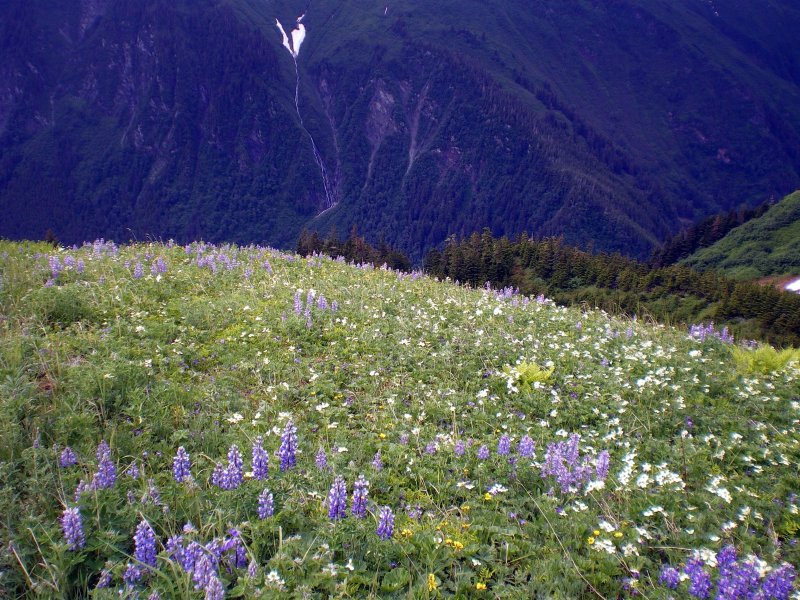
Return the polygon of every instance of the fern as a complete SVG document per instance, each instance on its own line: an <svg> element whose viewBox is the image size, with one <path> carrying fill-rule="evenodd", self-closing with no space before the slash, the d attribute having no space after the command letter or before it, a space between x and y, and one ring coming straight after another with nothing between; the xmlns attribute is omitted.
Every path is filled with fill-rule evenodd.
<svg viewBox="0 0 800 600"><path fill-rule="evenodd" d="M757 373L764 374L778 371L783 369L792 362L800 360L800 350L791 348L783 350L777 350L771 346L763 345L755 349L748 349L740 347L734 347L732 351L737 370L744 374L753 374Z"/></svg>

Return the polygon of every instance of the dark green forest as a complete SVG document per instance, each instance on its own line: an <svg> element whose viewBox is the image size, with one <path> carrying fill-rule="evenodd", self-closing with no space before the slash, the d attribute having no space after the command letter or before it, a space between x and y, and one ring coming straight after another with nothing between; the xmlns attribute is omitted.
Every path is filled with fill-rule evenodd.
<svg viewBox="0 0 800 600"><path fill-rule="evenodd" d="M8 0L0 4L0 232L0 237L41 239L48 229L68 245L98 238L196 240L293 246L303 228L320 232L358 230L400 249L416 262L450 236L464 237L488 227L495 236L563 236L565 243L645 258L665 239L707 215L753 205L800 188L800 68L795 47L800 14L795 2L777 0L757 10L750 0L730 0L722 11L693 0L631 0L627 2L565 2L558 0L441 1L413 0L397 3L285 0L163 0L83 2L76 0ZM276 18L288 26L304 11L307 36L296 63L282 46ZM326 195L318 162L324 163L332 185Z"/></svg>

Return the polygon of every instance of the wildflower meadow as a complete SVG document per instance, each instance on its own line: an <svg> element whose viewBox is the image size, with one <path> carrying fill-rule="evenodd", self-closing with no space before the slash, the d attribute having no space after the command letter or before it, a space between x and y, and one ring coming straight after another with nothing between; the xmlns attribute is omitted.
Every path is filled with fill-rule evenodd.
<svg viewBox="0 0 800 600"><path fill-rule="evenodd" d="M666 598L797 599L800 525L800 355L738 340L704 322L689 330L556 305L545 297L523 297L514 290L472 289L425 276L315 256L304 258L267 248L164 243L120 245L101 240L74 249L0 241L0 598L438 598Z"/></svg>

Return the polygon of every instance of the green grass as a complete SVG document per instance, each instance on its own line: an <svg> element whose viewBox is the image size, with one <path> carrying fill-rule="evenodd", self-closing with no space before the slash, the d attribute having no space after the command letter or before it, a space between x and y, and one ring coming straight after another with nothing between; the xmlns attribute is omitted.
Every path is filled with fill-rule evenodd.
<svg viewBox="0 0 800 600"><path fill-rule="evenodd" d="M362 269L325 258L306 259L256 247L87 246L76 250L0 242L0 536L9 543L0 557L0 589L20 598L119 597L128 563L135 563L134 531L146 519L157 538L157 562L133 587L143 597L204 597L165 546L172 535L213 547L213 540L241 545L243 568L226 553L216 574L229 597L532 598L628 597L667 599L672 593L657 582L662 564L682 565L696 552L708 557L725 546L760 557L769 565L798 564L799 369L796 360L780 369L740 373L731 347L711 338L702 343L688 339L687 332L515 296L510 298L382 269ZM566 491L542 471L548 447L575 434L580 436L579 454L592 477ZM360 473L370 482L367 517L329 521L326 497L336 475L346 479L349 501ZM212 473L235 443L244 455L244 481L227 492L211 484ZM91 481L98 468L97 445L105 439L118 474L115 486L74 495L80 481ZM85 547L69 550L58 522L65 507L79 507L85 531ZM276 452L289 419L298 427L297 466L282 473ZM269 479L251 477L250 447L260 435L270 456ZM172 461L179 445L190 453L192 480L179 483L172 478ZM394 536L382 541L376 534L378 510L386 505L395 513ZM339 307L293 310L296 293L304 304L311 289ZM267 487L274 496L275 515L258 519L258 495ZM605 450L611 458L608 477L600 482L594 468ZM67 445L78 455L75 467L59 468L59 455ZM519 456L519 442L527 435L536 443L534 457ZM110 588L95 589L104 569L111 574ZM66 266L51 283L51 257ZM329 466L318 470L314 457L323 449ZM505 434L510 437L511 454L497 453ZM150 273L160 257L167 272Z"/></svg>
<svg viewBox="0 0 800 600"><path fill-rule="evenodd" d="M772 207L762 216L735 228L721 240L711 246L699 250L681 262L690 267L700 270L716 270L738 279L752 279L774 275L800 275L800 192L796 192L788 196Z"/></svg>

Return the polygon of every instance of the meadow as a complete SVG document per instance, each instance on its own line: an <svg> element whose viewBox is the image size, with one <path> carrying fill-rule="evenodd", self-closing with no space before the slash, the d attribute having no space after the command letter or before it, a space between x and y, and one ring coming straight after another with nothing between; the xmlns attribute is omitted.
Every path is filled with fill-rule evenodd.
<svg viewBox="0 0 800 600"><path fill-rule="evenodd" d="M513 290L472 289L422 276L316 256L303 258L268 248L144 243L122 246L101 240L75 249L0 241L0 598L438 598L799 598L794 572L799 562L800 355L738 342L707 324L687 331L522 296Z"/></svg>

